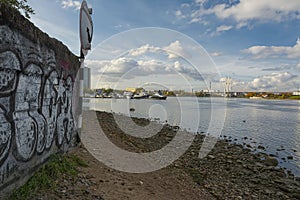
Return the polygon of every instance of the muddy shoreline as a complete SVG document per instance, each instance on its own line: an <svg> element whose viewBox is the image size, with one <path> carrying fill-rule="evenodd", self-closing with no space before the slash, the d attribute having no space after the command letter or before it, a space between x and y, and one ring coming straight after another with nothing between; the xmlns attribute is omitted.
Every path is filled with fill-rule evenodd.
<svg viewBox="0 0 300 200"><path fill-rule="evenodd" d="M79 167L77 177L60 176L62 177L55 181L58 183L58 188L44 191L39 191L39 195L30 199L91 199L110 200L125 199L132 200L149 199L153 200L184 199L190 200L202 199L206 200L217 199L276 199L280 200L285 199L300 199L300 179L278 167L278 163L276 159L264 153L259 153L253 154L249 149L245 148L241 145L233 144L224 140L218 140L212 151L204 158L198 158L198 154L205 136L199 134L195 137L193 142L189 149L177 160L167 167L148 173L143 173L139 174L122 172L108 167L93 157L83 144L72 152L69 153L74 154L87 163L88 167ZM157 124L156 125L161 127L160 131L155 135L149 138L145 139L134 137L124 133L116 122L116 117L120 120L126 122L129 118L125 116L104 112L99 112L93 113L93 119L89 114L94 111L89 111L84 114L83 129L83 134L91 135L98 134L99 130L91 128L93 123L99 125L108 138L116 145L123 149L133 152L151 152L160 149L170 142L178 132L179 127ZM140 118L131 118L139 126L148 126L151 120Z"/></svg>
<svg viewBox="0 0 300 200"><path fill-rule="evenodd" d="M291 173L286 173L284 169L278 167L278 162L275 157L270 156L264 153L252 153L250 149L245 148L241 145L231 143L225 140L218 140L212 151L204 159L199 159L198 155L204 136L198 133L195 138L193 143L187 152L171 165L167 168L173 169L174 168L186 171L193 179L198 186L205 189L216 198L225 199L300 199L300 178L295 176ZM114 121L114 115L119 116L119 115L103 112L96 112L100 125L111 140L117 145L128 150L136 152L149 152L159 149L168 143L177 133L178 127L173 127L169 125L164 125L160 132L156 135L150 138L146 139L137 138L123 133ZM137 125L146 126L151 122L148 119L138 118L132 118Z"/></svg>

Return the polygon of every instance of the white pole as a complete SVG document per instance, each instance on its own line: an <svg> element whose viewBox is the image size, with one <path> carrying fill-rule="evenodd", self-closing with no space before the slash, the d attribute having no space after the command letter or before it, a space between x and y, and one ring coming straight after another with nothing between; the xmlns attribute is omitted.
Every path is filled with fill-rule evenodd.
<svg viewBox="0 0 300 200"><path fill-rule="evenodd" d="M85 58L80 58L80 70L79 68L80 72L79 70L80 76L79 91L79 95L80 101L78 102L81 102L81 112L78 118L78 128L81 129L82 127L82 115L83 99L83 80L84 82L83 77L84 79L83 75L84 59Z"/></svg>

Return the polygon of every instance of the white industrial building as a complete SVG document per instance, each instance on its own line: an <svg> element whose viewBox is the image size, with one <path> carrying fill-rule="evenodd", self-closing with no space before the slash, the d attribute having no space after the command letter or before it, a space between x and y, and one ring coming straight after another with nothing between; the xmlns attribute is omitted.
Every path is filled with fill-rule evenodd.
<svg viewBox="0 0 300 200"><path fill-rule="evenodd" d="M293 92L293 96L300 96L300 90L298 91Z"/></svg>

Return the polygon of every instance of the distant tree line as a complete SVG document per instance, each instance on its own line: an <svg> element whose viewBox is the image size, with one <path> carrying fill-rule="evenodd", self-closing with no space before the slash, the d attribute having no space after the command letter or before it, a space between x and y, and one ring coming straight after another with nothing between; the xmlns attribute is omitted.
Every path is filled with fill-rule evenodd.
<svg viewBox="0 0 300 200"><path fill-rule="evenodd" d="M248 92L246 95L247 98L254 97L262 97L268 99L268 98L271 99L284 99L291 98L293 95L293 93L289 92L274 93L270 92Z"/></svg>

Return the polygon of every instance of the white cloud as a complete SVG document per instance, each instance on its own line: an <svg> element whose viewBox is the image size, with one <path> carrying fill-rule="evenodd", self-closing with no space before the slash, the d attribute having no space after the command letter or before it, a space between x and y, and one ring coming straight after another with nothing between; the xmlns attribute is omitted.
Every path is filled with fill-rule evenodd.
<svg viewBox="0 0 300 200"><path fill-rule="evenodd" d="M188 53L185 51L181 44L177 39L176 41L171 43L170 45L163 48L163 50L165 50L168 54L168 58L173 59L171 58L176 58L181 57L185 58L189 57Z"/></svg>
<svg viewBox="0 0 300 200"><path fill-rule="evenodd" d="M239 22L236 26L237 29L241 29L241 28L246 26L251 27L245 22Z"/></svg>
<svg viewBox="0 0 300 200"><path fill-rule="evenodd" d="M139 66L137 61L136 61L132 59L122 57L120 58L115 59L108 61L110 60L101 60L103 61L95 60L86 60L85 62L86 66L87 66L93 69L94 73L96 72L98 74L109 74L112 76L120 76L135 68Z"/></svg>
<svg viewBox="0 0 300 200"><path fill-rule="evenodd" d="M135 49L131 49L129 52L129 55L134 56L139 56L148 53L154 53L161 52L166 53L169 59L172 59L180 57L186 58L190 56L189 55L185 50L180 42L181 41L176 40L168 45L169 46L162 47L158 47L152 46L149 44L147 44Z"/></svg>
<svg viewBox="0 0 300 200"><path fill-rule="evenodd" d="M127 71L132 69L138 66L138 64L135 60L131 59L129 59L122 57L123 58L114 59L116 60L111 60L111 62L105 65L105 69L109 70L109 73L114 74L121 74L127 72Z"/></svg>
<svg viewBox="0 0 300 200"><path fill-rule="evenodd" d="M201 21L201 18L193 18L188 22L189 24L196 23L197 23Z"/></svg>
<svg viewBox="0 0 300 200"><path fill-rule="evenodd" d="M285 57L293 59L298 58L300 58L300 39L298 39L295 45L290 47L291 46L254 46L242 51L245 53L251 54L255 59L266 58Z"/></svg>
<svg viewBox="0 0 300 200"><path fill-rule="evenodd" d="M112 82L114 77L121 77L125 79L131 79L138 76L147 76L155 74L162 75L172 75L180 74L188 76L195 80L202 80L202 76L198 72L197 70L190 66L183 65L182 63L178 61L166 63L159 60L154 59L146 60L139 60L137 61L133 59L129 58L122 57L117 59L100 61L98 60L85 60L85 64L92 69L92 74L95 75L103 74L101 75L112 77Z"/></svg>
<svg viewBox="0 0 300 200"><path fill-rule="evenodd" d="M222 32L230 30L233 28L232 26L222 25L218 27L217 27L216 31L218 32Z"/></svg>
<svg viewBox="0 0 300 200"><path fill-rule="evenodd" d="M187 17L187 16L183 14L181 10L176 10L175 12L175 16L179 19L183 19Z"/></svg>
<svg viewBox="0 0 300 200"><path fill-rule="evenodd" d="M229 83L230 83L231 89L231 91L238 92L243 91L247 91L247 87L248 83L243 81L237 80L233 78L227 77L222 77L218 80L213 80L212 83L212 89L215 90L224 91L224 90L226 86L226 82Z"/></svg>
<svg viewBox="0 0 300 200"><path fill-rule="evenodd" d="M187 75L195 80L203 80L203 78L199 72L195 69L190 67L187 67L183 65L178 61L175 61L173 65L175 71L178 73L182 74Z"/></svg>
<svg viewBox="0 0 300 200"><path fill-rule="evenodd" d="M187 3L183 3L182 5L181 3L181 7L185 8L189 8L190 6L191 5Z"/></svg>
<svg viewBox="0 0 300 200"><path fill-rule="evenodd" d="M136 75L143 76L147 76L150 74L167 74L172 73L171 69L171 65L166 63L164 63L158 60L152 59L150 60L142 60L138 61L139 66L136 72L135 71Z"/></svg>
<svg viewBox="0 0 300 200"><path fill-rule="evenodd" d="M187 19L189 23L200 23L208 20L210 16L215 16L219 19L228 21L228 19L232 19L234 24L230 29L234 27L237 29L244 27L252 28L253 21L257 22L266 22L273 21L280 22L289 20L294 19L300 19L300 0L289 0L288 2L283 0L250 0L230 1L226 3L223 1L213 2L211 6L206 5L207 0L194 0L196 1L190 5L194 8L192 9L181 9L177 10L177 19Z"/></svg>
<svg viewBox="0 0 300 200"><path fill-rule="evenodd" d="M61 3L62 7L65 8L72 8L76 10L79 10L81 6L81 5L80 1L74 0L62 0Z"/></svg>
<svg viewBox="0 0 300 200"><path fill-rule="evenodd" d="M206 0L195 0L195 3L202 5L206 2L208 1Z"/></svg>
<svg viewBox="0 0 300 200"><path fill-rule="evenodd" d="M272 88L283 88L287 83L291 81L297 77L296 75L293 75L287 72L284 72L280 73L272 73L271 75L267 75L260 77L256 78L251 82L249 83L249 87L253 89L262 90L264 90Z"/></svg>
<svg viewBox="0 0 300 200"><path fill-rule="evenodd" d="M149 44L145 44L147 45L144 45L138 48L130 50L129 54L133 56L137 56L150 52L154 53L159 51L162 49L158 47L150 46Z"/></svg>
<svg viewBox="0 0 300 200"><path fill-rule="evenodd" d="M251 20L274 21L282 21L288 18L299 18L300 16L299 12L300 8L300 0L289 0L288 2L281 0L240 0L240 2L230 7L225 4L219 4L205 11L208 14L215 14L218 18L222 19L231 18L235 19L238 22Z"/></svg>
<svg viewBox="0 0 300 200"><path fill-rule="evenodd" d="M234 26L220 25L222 26L218 26L215 31L214 31L209 34L213 37L227 31L231 30L233 27Z"/></svg>
<svg viewBox="0 0 300 200"><path fill-rule="evenodd" d="M231 84L232 90L233 91L252 91L277 92L290 91L294 90L297 86L297 81L299 77L299 76L292 74L288 72L281 72L279 73L274 73L254 78L250 80L249 81L249 82L238 80L235 78L231 78L229 79ZM226 82L228 78L226 77L222 77L217 82L216 80L215 85L219 85L218 89L222 90L225 86L225 82Z"/></svg>
<svg viewBox="0 0 300 200"><path fill-rule="evenodd" d="M224 54L221 52L213 52L211 53L210 54L210 55L215 57L222 56Z"/></svg>

